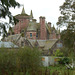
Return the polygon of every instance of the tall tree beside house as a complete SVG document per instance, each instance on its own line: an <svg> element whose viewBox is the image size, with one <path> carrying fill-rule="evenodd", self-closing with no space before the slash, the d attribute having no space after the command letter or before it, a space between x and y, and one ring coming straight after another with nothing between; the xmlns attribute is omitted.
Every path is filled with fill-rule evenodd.
<svg viewBox="0 0 75 75"><path fill-rule="evenodd" d="M67 47L71 52L71 50L75 52L75 0L65 0L65 1L61 7L60 5L60 9L62 16L61 15L58 19L57 25L60 26L66 26L66 30L64 30L61 34L61 38L63 41L65 47Z"/></svg>
<svg viewBox="0 0 75 75"><path fill-rule="evenodd" d="M9 19L9 23L16 23L18 20L13 17L9 9L11 7L15 8L17 5L19 8L20 4L14 0L0 0L0 18L4 18L8 17ZM6 25L10 26L9 25L9 24L4 23L0 23L0 28L3 30L1 31L5 36L6 32Z"/></svg>

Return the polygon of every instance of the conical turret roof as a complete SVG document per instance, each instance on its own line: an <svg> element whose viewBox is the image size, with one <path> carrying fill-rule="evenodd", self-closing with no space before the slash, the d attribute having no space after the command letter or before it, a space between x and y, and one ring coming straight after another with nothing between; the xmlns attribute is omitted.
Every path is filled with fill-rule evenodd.
<svg viewBox="0 0 75 75"><path fill-rule="evenodd" d="M31 9L30 16L32 20L33 18L33 14Z"/></svg>

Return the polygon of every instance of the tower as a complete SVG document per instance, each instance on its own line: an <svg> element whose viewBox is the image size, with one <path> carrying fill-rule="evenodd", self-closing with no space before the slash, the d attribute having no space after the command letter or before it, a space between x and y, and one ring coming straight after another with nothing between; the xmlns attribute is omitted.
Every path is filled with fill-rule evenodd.
<svg viewBox="0 0 75 75"><path fill-rule="evenodd" d="M14 33L17 34L22 33L20 32L24 32L27 27L29 23L30 16L29 15L25 13L24 6L21 13L21 14L16 15L15 18L19 20L19 22L15 25L14 29Z"/></svg>

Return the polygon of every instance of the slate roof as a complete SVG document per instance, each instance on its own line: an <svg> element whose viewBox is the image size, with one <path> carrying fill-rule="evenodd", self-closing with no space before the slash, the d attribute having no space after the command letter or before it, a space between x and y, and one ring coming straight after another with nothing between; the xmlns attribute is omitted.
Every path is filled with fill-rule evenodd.
<svg viewBox="0 0 75 75"><path fill-rule="evenodd" d="M49 40L37 40L39 47L41 47L45 50L48 50L49 49L56 43L57 39L53 39L55 40L51 39ZM34 47L36 40L33 40L29 39L29 41L32 45Z"/></svg>
<svg viewBox="0 0 75 75"><path fill-rule="evenodd" d="M0 49L1 47L10 48L17 48L19 47L11 42L0 42Z"/></svg>
<svg viewBox="0 0 75 75"><path fill-rule="evenodd" d="M9 38L5 38L6 41L10 41L8 40L12 41L12 39L15 41L17 41L21 35L22 34L18 34L9 36L7 37Z"/></svg>
<svg viewBox="0 0 75 75"><path fill-rule="evenodd" d="M34 48L35 46L36 40L37 42L38 47L43 48L45 50L50 50L48 49L52 48L52 46L56 43L58 39L54 39L44 40L37 40L27 39ZM15 34L17 35L12 35L5 39L5 41L12 41L12 40L16 41L16 43L20 41L18 40L22 40L21 39L20 35L21 36L20 34ZM25 38L25 37L24 36L24 38ZM22 37L22 39L23 39L23 38Z"/></svg>
<svg viewBox="0 0 75 75"><path fill-rule="evenodd" d="M29 24L29 27L28 25L27 31L36 31L37 30L36 27L36 22L31 21Z"/></svg>
<svg viewBox="0 0 75 75"><path fill-rule="evenodd" d="M15 17L19 16L23 16L21 17L25 16L29 16L29 15L25 13L24 6L21 13L21 14L16 15Z"/></svg>

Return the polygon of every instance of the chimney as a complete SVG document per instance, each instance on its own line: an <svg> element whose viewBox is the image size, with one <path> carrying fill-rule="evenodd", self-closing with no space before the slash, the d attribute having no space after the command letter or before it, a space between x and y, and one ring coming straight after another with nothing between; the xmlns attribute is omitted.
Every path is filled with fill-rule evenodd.
<svg viewBox="0 0 75 75"><path fill-rule="evenodd" d="M40 29L40 39L42 40L46 40L46 35L47 35L45 23L45 17L42 17L41 15L40 20L40 26L41 24Z"/></svg>
<svg viewBox="0 0 75 75"><path fill-rule="evenodd" d="M42 23L42 16L39 17L40 23L41 25Z"/></svg>

